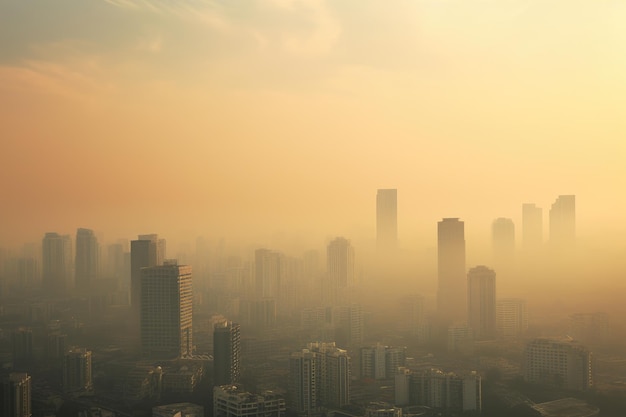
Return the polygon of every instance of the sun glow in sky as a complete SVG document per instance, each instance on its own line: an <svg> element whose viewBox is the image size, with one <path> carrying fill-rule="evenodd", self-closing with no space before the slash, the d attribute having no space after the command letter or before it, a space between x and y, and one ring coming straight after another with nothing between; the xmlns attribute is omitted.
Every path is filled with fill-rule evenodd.
<svg viewBox="0 0 626 417"><path fill-rule="evenodd" d="M616 0L414 0L410 1L218 0L7 0L0 3L0 244L39 240L47 230L71 233L79 226L105 231L110 239L147 232L233 235L237 236L278 231L373 236L376 188L399 188L400 238L410 242L426 235L434 244L436 221L442 217L463 217L469 234L486 235L494 217L511 217L521 226L521 203L536 202L546 213L558 194L577 194L579 232L584 235L606 230L625 236L626 196L626 3Z"/></svg>

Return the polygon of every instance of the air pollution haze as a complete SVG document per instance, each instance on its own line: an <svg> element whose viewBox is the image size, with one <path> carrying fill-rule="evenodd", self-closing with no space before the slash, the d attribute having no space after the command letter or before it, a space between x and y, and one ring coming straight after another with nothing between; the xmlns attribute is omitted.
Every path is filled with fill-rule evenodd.
<svg viewBox="0 0 626 417"><path fill-rule="evenodd" d="M177 266L176 274L193 283L194 345L188 337L185 357L213 352L213 324L217 333L239 334L239 325L219 324L215 317L240 321L242 335L266 336L258 329L276 329L308 316L302 308L359 306L365 316L363 336L345 339L345 347L354 358L366 344L404 343L415 357L420 349L456 351L449 339L463 322L479 344L503 333L472 322L473 297L525 300L530 333L516 333L516 344L533 336L561 336L574 314L609 314L612 333L592 347L607 354L624 354L626 331L617 318L626 313L623 301L626 291L626 118L624 113L626 92L626 4L618 1L458 0L375 1L283 0L95 0L7 1L0 3L0 291L7 328L35 324L15 318L14 301L39 304L46 290L56 295L52 304L92 297L86 327L123 322L124 313L134 318L121 327L126 341L114 340L129 357L151 356L146 340L132 339L139 331L142 282L173 274L174 262L191 265L193 272ZM419 331L400 343L383 323L406 320L408 310L397 310L402 303L419 304ZM62 278L45 275L51 246L72 252ZM244 365L242 371L253 387L277 388ZM45 320L59 320L74 307L50 307ZM244 319L274 309L275 321L259 322ZM71 343L99 350L96 344L71 335ZM317 336L306 343L330 337L324 325ZM102 320L92 314L104 302ZM330 347L309 347L321 356ZM38 369L14 368L33 374L36 383ZM362 366L352 380L367 375ZM333 340L341 347L341 329ZM293 387L277 386L293 396Z"/></svg>

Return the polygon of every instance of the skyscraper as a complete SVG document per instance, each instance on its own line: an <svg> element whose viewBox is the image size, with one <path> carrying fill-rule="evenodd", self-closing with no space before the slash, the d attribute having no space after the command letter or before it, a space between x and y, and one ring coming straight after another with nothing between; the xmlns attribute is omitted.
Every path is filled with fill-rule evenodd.
<svg viewBox="0 0 626 417"><path fill-rule="evenodd" d="M235 384L239 382L240 374L241 349L240 336L240 325L230 321L226 321L221 323L216 324L214 328L214 385L218 386Z"/></svg>
<svg viewBox="0 0 626 417"><path fill-rule="evenodd" d="M99 250L97 239L93 231L89 229L79 228L76 235L75 277L76 286L77 290L85 290L89 289L92 283L97 277L98 272Z"/></svg>
<svg viewBox="0 0 626 417"><path fill-rule="evenodd" d="M63 387L65 392L91 390L93 386L92 377L92 352L84 348L74 348L65 354L63 365Z"/></svg>
<svg viewBox="0 0 626 417"><path fill-rule="evenodd" d="M281 269L280 254L276 252L266 249L257 249L255 252L255 294L257 298L277 297L280 283L280 275Z"/></svg>
<svg viewBox="0 0 626 417"><path fill-rule="evenodd" d="M492 244L494 259L494 261L497 267L509 267L512 265L515 255L515 227L512 219L506 218L497 218L492 224Z"/></svg>
<svg viewBox="0 0 626 417"><path fill-rule="evenodd" d="M192 285L192 270L190 266L167 263L165 265L146 268L142 268L141 291L141 306L140 323L141 345L143 354L152 358L168 359L192 355L192 304L193 300Z"/></svg>
<svg viewBox="0 0 626 417"><path fill-rule="evenodd" d="M60 293L72 287L72 259L71 240L69 235L60 235L57 233L46 233L42 241L42 283L45 290L54 293Z"/></svg>
<svg viewBox="0 0 626 417"><path fill-rule="evenodd" d="M438 300L438 316L445 322L464 321L466 317L466 297L467 289L465 267L465 252L464 223L457 218L445 218L438 223L438 291L437 296Z"/></svg>
<svg viewBox="0 0 626 417"><path fill-rule="evenodd" d="M322 407L342 407L348 405L350 401L351 360L346 351L337 347L334 342L323 343L322 342L308 343L307 348L291 354L290 365L289 386L291 407L298 413L304 415L315 414Z"/></svg>
<svg viewBox="0 0 626 417"><path fill-rule="evenodd" d="M153 267L159 265L157 253L157 242L158 238L156 234L150 235L140 235L137 240L131 241L131 253L130 257L131 269L131 307L137 320L140 314L141 298L141 284L142 276L141 269L147 267Z"/></svg>
<svg viewBox="0 0 626 417"><path fill-rule="evenodd" d="M31 377L25 373L11 373L3 377L0 381L0 414L4 417L31 417Z"/></svg>
<svg viewBox="0 0 626 417"><path fill-rule="evenodd" d="M484 266L478 266L469 270L468 275L468 323L474 334L475 340L490 340L495 338L496 332L496 275L494 271Z"/></svg>
<svg viewBox="0 0 626 417"><path fill-rule="evenodd" d="M549 213L550 225L550 243L558 248L565 248L570 247L574 244L576 235L575 224L575 195L560 195L552 205Z"/></svg>
<svg viewBox="0 0 626 417"><path fill-rule="evenodd" d="M378 249L383 250L392 250L397 248L397 189L378 189L376 197L376 223L377 245Z"/></svg>
<svg viewBox="0 0 626 417"><path fill-rule="evenodd" d="M525 250L530 250L539 248L543 242L543 232L542 209L531 203L526 203L522 205L522 245Z"/></svg>
<svg viewBox="0 0 626 417"><path fill-rule="evenodd" d="M325 301L330 305L345 304L348 300L348 290L355 285L354 252L354 248L351 246L350 241L342 237L338 237L329 243L327 247L327 282L325 294Z"/></svg>

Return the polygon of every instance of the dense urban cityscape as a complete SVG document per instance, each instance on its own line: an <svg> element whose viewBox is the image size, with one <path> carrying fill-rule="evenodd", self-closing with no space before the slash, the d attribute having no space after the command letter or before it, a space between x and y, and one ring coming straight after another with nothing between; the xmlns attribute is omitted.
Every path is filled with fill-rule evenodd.
<svg viewBox="0 0 626 417"><path fill-rule="evenodd" d="M357 262L359 251L346 236L329 240L325 253L313 248L296 257L276 248L254 248L244 254L230 253L222 242L215 248L204 238L197 238L194 252L168 256L166 240L157 234L140 235L135 239L102 244L94 230L79 228L74 236L47 231L41 241L0 251L2 278L1 339L3 416L225 416L342 415L348 416L457 415L581 416L618 415L625 411L625 365L623 330L615 327L606 311L563 311L556 326L528 307L530 299L500 296L497 281L551 261L558 275L559 261L576 255L575 195L559 195L548 211L548 239L543 239L543 209L533 204L522 204L521 247L516 246L515 224L508 218L495 218L492 227L492 265L467 266L464 221L447 217L437 223L437 299L429 294L404 293L392 266L403 256L398 240L397 189L379 189L376 194L376 245L374 258ZM382 285L373 285L364 267L372 267Z"/></svg>

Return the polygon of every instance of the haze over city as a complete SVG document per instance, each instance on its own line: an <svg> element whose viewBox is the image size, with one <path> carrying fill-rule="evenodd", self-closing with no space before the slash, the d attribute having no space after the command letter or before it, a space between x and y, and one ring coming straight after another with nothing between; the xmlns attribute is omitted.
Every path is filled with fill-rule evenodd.
<svg viewBox="0 0 626 417"><path fill-rule="evenodd" d="M626 329L619 319L625 313L626 229L626 118L623 111L626 92L626 4L619 1L457 0L374 1L274 0L57 0L53 2L8 0L0 3L0 281L0 364L13 375L31 375L33 384L45 382L67 402L57 415L76 415L86 399L69 395L59 367L69 346L116 358L96 364L102 372L85 390L106 397L119 391L126 374L108 375L108 366L123 357L125 371L155 359L147 316L168 313L156 302L140 298L153 281L174 277L180 280L178 311L187 314L175 357L199 367L198 380L207 385L182 400L201 402L207 415L219 414L212 406L213 387L244 382L242 389L268 388L286 396L287 412L311 416L293 405L294 387L287 382L287 361L306 354L351 356L354 391L338 403L320 401L317 413L335 408L361 416L368 377L402 386L391 374L373 377L362 365L371 346L402 346L417 362L397 363L413 376L426 362L447 372L476 372L486 382L485 396L499 399L492 371L505 375L507 404L516 389L535 403L565 397L562 391L537 396L528 361L538 338L572 337L600 358L599 383L566 388L607 415L620 415L600 397L621 384L622 370L611 361L626 357ZM240 369L214 359L214 337L240 337L257 339L264 352L242 349ZM496 299L525 316L514 332L496 326ZM125 394L121 415L149 415L150 406L164 405L160 395L135 401ZM26 359L17 355L15 338L29 332L34 351ZM385 395L383 382L371 399L405 407L403 394ZM411 403L453 414L461 410L419 402L413 393ZM34 417L53 412L37 401ZM481 412L480 398L472 407L462 412ZM50 353L49 338L56 340L56 354ZM165 388L165 398L181 401ZM358 333L344 321L358 322ZM54 262L68 266L53 272Z"/></svg>

